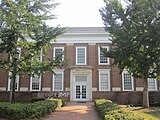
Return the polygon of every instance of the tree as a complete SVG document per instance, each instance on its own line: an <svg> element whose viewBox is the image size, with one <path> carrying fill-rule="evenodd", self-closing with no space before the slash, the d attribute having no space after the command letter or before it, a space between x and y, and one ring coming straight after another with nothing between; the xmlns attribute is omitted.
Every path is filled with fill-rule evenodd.
<svg viewBox="0 0 160 120"><path fill-rule="evenodd" d="M0 41L1 39L0 46L0 53L2 54L6 54L9 58L5 59L0 58L0 68L5 69L5 70L10 72L11 78L10 102L14 103L14 97L15 85L16 75L20 74L21 73L27 73L31 76L32 75L43 73L43 72L48 71L54 72L54 68L59 65L62 65L62 60L58 59L53 60L49 59L46 61L39 61L38 57L42 54L42 56L45 52L46 48L50 47L51 46L50 42L53 41L52 42L56 40L56 37L60 35L64 32L64 28L60 28L59 26L55 27L51 27L46 24L45 21L48 20L55 19L55 17L52 13L55 8L58 5L52 1L54 0L1 0L0 3Z"/></svg>
<svg viewBox="0 0 160 120"><path fill-rule="evenodd" d="M100 11L105 26L105 30L109 32L111 35L113 46L117 46L111 50L105 54L110 57L115 59L114 60L113 65L117 65L120 69L122 71L124 70L122 69L126 69L136 78L143 78L144 80L143 99L143 107L149 107L148 86L148 78L157 78L160 74L160 69L159 71L160 63L160 0L125 0L123 6L122 3L118 0L105 0L105 7L103 7Z"/></svg>

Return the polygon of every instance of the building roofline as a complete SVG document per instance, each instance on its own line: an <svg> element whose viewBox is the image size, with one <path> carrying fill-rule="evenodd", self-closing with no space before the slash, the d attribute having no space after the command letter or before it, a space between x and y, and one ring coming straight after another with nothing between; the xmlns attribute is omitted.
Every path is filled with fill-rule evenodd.
<svg viewBox="0 0 160 120"><path fill-rule="evenodd" d="M84 34L82 35L89 34L109 34L109 33L105 31L104 27L69 27L67 28L66 29L66 33L65 31L64 35L77 35L78 34L79 35Z"/></svg>

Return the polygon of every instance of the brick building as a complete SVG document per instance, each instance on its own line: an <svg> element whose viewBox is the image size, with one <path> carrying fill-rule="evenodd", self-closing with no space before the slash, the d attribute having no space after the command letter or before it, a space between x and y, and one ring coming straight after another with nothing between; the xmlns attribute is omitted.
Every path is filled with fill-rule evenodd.
<svg viewBox="0 0 160 120"><path fill-rule="evenodd" d="M67 32L58 38L56 43L53 42L52 49L48 48L46 55L41 57L40 60L45 60L46 56L53 59L59 54L63 53L62 59L64 59L67 61L67 65L56 69L55 72L57 74L48 73L38 76L31 77L27 75L21 75L17 76L16 85L16 96L17 100L29 100L33 98L38 97L57 96L62 97L66 100L71 101L92 101L98 98L106 98L111 100L120 104L141 104L142 102L143 80L135 79L124 70L121 75L117 67L110 66L113 60L104 56L100 47L105 50L109 50L112 49L111 42L109 39L109 33L105 32L103 28L99 27L74 27L72 28L68 28ZM8 79L8 73L0 69L0 99L9 99L10 83L10 79ZM153 79L149 79L149 91L150 102L154 103L160 102L160 81ZM1 55L2 58L6 56Z"/></svg>

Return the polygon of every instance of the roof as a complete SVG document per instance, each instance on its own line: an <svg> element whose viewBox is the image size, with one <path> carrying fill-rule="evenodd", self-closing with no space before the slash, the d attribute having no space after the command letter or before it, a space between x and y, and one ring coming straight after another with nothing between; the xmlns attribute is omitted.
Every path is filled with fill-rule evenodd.
<svg viewBox="0 0 160 120"><path fill-rule="evenodd" d="M102 27L69 27L68 29L67 27L66 33L106 33L105 29Z"/></svg>

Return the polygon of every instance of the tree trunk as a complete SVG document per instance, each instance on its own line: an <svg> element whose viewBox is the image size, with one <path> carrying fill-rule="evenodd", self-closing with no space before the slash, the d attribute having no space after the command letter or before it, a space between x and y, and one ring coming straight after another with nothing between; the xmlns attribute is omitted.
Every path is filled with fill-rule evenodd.
<svg viewBox="0 0 160 120"><path fill-rule="evenodd" d="M149 100L148 87L148 80L146 79L144 79L144 83L143 96L143 106L144 108L148 108L149 106Z"/></svg>
<svg viewBox="0 0 160 120"><path fill-rule="evenodd" d="M15 86L16 82L17 68L17 60L15 59L13 59L15 64L14 65L13 71L11 77L12 75L11 79L10 88L10 101L11 103L15 103Z"/></svg>

